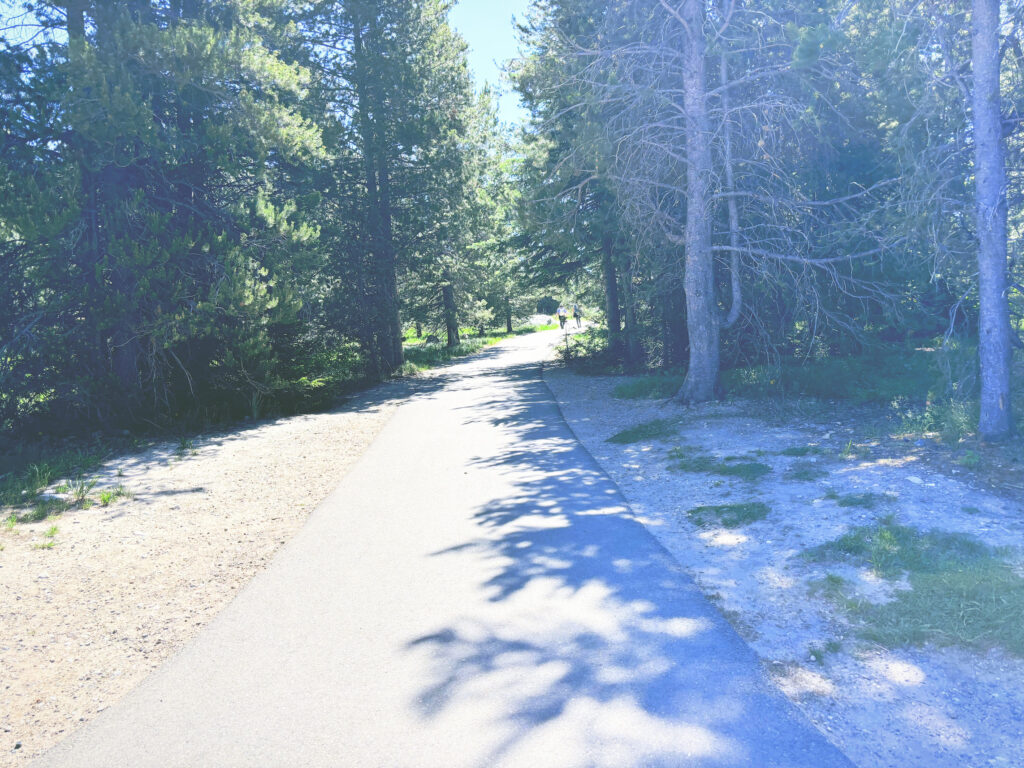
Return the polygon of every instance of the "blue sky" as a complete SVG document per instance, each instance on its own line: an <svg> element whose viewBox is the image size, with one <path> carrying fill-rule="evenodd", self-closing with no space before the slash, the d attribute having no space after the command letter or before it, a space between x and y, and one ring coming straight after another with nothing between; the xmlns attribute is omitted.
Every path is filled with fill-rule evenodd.
<svg viewBox="0 0 1024 768"><path fill-rule="evenodd" d="M527 114L520 106L517 97L509 91L508 84L502 79L500 69L505 61L518 55L518 47L512 20L513 16L522 20L531 0L459 0L451 13L451 22L467 41L470 47L469 54L470 65L479 85L487 82L500 92L499 111L503 120L511 122L524 122ZM17 0L0 0L0 28L20 4Z"/></svg>
<svg viewBox="0 0 1024 768"><path fill-rule="evenodd" d="M518 56L518 46L512 21L513 15L518 19L523 19L531 0L459 0L451 13L451 23L469 43L469 62L478 83L488 82L505 93L501 96L499 112L503 120L511 122L523 122L527 118L514 93L507 93L509 85L500 78L500 66L508 59Z"/></svg>

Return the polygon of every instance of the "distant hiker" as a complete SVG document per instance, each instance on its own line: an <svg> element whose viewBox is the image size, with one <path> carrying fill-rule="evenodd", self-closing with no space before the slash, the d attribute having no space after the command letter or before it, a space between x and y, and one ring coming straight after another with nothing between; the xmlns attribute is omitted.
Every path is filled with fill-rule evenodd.
<svg viewBox="0 0 1024 768"><path fill-rule="evenodd" d="M575 320L577 328L581 327L582 312L578 304L573 304L573 317Z"/></svg>
<svg viewBox="0 0 1024 768"><path fill-rule="evenodd" d="M559 306L557 310L557 316L560 324L560 328L564 329L567 320L568 314L567 309L563 306Z"/></svg>

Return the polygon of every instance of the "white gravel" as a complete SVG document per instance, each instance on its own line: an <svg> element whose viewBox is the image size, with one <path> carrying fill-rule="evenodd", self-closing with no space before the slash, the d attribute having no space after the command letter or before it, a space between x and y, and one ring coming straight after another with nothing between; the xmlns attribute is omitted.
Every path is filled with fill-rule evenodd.
<svg viewBox="0 0 1024 768"><path fill-rule="evenodd" d="M666 402L616 400L610 395L619 378L573 376L557 366L544 374L574 432L623 491L638 516L699 583L750 643L780 687L837 746L863 768L940 768L1024 765L1024 660L996 651L984 654L952 649L887 650L858 641L834 606L812 589L811 583L832 571L854 581L865 598L884 601L892 590L865 570L810 562L798 556L803 550L836 538L853 526L871 523L892 512L902 525L969 533L994 546L1010 547L1024 554L1024 506L1019 498L1003 498L977 490L912 460L816 458L829 476L816 482L785 481L783 474L797 459L776 454L785 447L833 443L851 425L805 423L780 429L754 417L752 403L717 403L690 409ZM771 465L774 472L755 483L668 470L670 448L686 445L723 457L765 451L757 460ZM749 501L765 501L773 512L765 519L738 529L696 527L685 512L697 506ZM621 445L605 442L612 435L652 419L680 419L676 437ZM893 494L875 509L841 507L824 495L828 492ZM810 655L832 642L842 646L819 662Z"/></svg>

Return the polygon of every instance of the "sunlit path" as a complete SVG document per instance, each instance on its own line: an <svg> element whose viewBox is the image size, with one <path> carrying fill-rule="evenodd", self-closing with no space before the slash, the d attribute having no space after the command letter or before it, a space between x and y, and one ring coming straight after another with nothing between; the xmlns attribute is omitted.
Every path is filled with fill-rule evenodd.
<svg viewBox="0 0 1024 768"><path fill-rule="evenodd" d="M539 334L511 341L426 379L301 533L193 644L122 702L37 762L38 766L172 767L217 766L382 766L490 768L494 766L775 766L819 768L850 765L768 685L753 654L628 511L615 487L571 436L538 372L553 334Z"/></svg>

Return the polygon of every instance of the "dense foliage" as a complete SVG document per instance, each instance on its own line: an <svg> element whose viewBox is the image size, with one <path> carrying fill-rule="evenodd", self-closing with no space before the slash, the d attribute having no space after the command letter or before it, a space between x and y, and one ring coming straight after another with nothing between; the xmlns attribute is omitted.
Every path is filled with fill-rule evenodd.
<svg viewBox="0 0 1024 768"><path fill-rule="evenodd" d="M982 432L1003 437L1009 428L1009 349L1021 319L1024 129L1024 10L1019 3L979 0L754 3L743 0L536 0L521 30L527 54L513 69L515 82L534 118L527 139L529 166L523 221L537 270L587 284L607 308L609 352L627 367L686 367L680 398L691 402L715 396L723 369L839 357L894 343L963 349L981 343L982 376L950 377L945 395L963 397L981 380ZM987 46L992 52L991 93L981 94L980 58ZM1002 133L983 143L979 127L987 110ZM993 179L987 200L979 191L982 177ZM986 399L995 406L986 419Z"/></svg>
<svg viewBox="0 0 1024 768"><path fill-rule="evenodd" d="M11 17L0 44L0 425L5 429L36 427L49 430L169 423L182 417L216 419L319 404L348 384L386 377L402 370L404 325L455 329L448 342L457 345L460 325L509 324L525 314L513 293L505 242L512 208L510 154L486 95L474 95L461 38L448 26L446 1L281 0L70 0L64 3L30 3Z"/></svg>
<svg viewBox="0 0 1024 768"><path fill-rule="evenodd" d="M607 357L625 369L661 367L685 372L678 397L693 402L716 396L731 369L790 370L801 362L893 353L892 345L941 348L947 364L941 398L980 401L981 433L999 438L1011 431L1010 349L1020 327L1024 220L1024 5L1003 0L864 0L859 3L716 0L536 0L520 27L524 56L510 66L511 79L533 118L517 138L499 124L491 94L473 88L463 42L448 24L449 0L68 0L32 1L7 19L0 48L0 428L47 431L216 419L321 405L345 387L403 372L408 334L438 336L448 349L458 349L467 328L477 335L568 299L600 310Z"/></svg>

